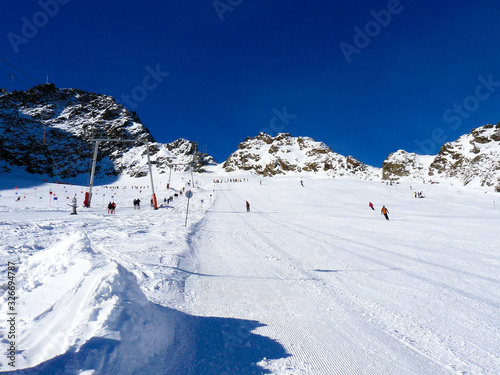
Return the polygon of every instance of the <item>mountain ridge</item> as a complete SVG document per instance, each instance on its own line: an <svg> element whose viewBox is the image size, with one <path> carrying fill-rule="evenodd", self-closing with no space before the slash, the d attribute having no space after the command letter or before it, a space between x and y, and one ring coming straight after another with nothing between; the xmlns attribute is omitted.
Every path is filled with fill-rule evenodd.
<svg viewBox="0 0 500 375"><path fill-rule="evenodd" d="M444 143L437 155L420 155L400 150L389 155L382 165L382 179L394 181L409 178L424 180L430 179L437 182L450 180L465 185L470 184L483 187L491 187L500 193L500 122L495 125L489 124L472 129L470 133L463 135L454 141Z"/></svg>
<svg viewBox="0 0 500 375"><path fill-rule="evenodd" d="M136 139L138 144L119 142L102 142L99 146L96 173L97 177L127 175L140 178L148 173L146 158L148 146L152 164L157 173L167 173L170 169L186 171L195 159L194 168L195 172L205 172L207 166L217 164L210 155L200 153L195 142L182 138L169 143L158 143L136 113L130 111L110 96L87 92L77 89L58 89L52 84L37 85L26 91L14 91L0 96L0 173L8 173L14 166L23 169L30 173L46 175L62 179L90 173L95 138ZM266 177L278 175L308 173L331 178L351 177L360 179L389 181L416 180L449 181L460 184L492 188L500 193L500 122L496 125L489 124L473 129L456 140L444 144L437 155L420 155L400 150L390 154L379 168L365 164L351 156L344 156L337 153L324 143L305 136L295 137L288 133L279 133L274 137L262 132L254 137L247 137L226 160L218 165L223 172L248 171Z"/></svg>
<svg viewBox="0 0 500 375"><path fill-rule="evenodd" d="M96 171L97 176L114 176L125 174L138 177L147 173L147 166L143 160L146 154L146 148L144 141L148 143L152 163L159 173L167 173L170 164L176 163L175 170L187 170L187 164L192 162L194 152L198 154L196 170L201 171L206 164L213 163L213 158L209 155L198 153L193 142L181 138L171 143L158 143L136 113L129 110L109 96L87 92L76 89L57 89L53 84L37 85L26 91L16 91L0 96L0 161L0 171L8 172L12 166L24 169L30 173L67 178L90 172L90 168L94 147L93 139L100 138L125 139L136 139L139 145L123 142L100 142Z"/></svg>

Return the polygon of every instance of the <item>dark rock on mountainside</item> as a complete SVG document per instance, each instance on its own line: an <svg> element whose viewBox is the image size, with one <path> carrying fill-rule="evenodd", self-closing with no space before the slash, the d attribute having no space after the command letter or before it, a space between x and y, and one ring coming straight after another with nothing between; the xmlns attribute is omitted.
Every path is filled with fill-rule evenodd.
<svg viewBox="0 0 500 375"><path fill-rule="evenodd" d="M187 163L192 161L195 150L194 143L183 139L167 144L157 143L149 131L140 120L136 113L128 110L109 96L92 93L76 89L58 89L52 84L43 84L24 91L16 91L0 96L0 171L7 172L14 166L35 174L42 174L62 178L73 177L90 172L95 138L134 139L140 141L136 143L112 142L102 142L99 147L98 160L96 171L98 176L115 176L121 174L140 176L147 173L146 150L145 141L149 144L152 162L160 173L167 171L170 163ZM203 170L203 166L214 161L210 156L198 154L196 170ZM176 169L186 169L190 167L178 165Z"/></svg>

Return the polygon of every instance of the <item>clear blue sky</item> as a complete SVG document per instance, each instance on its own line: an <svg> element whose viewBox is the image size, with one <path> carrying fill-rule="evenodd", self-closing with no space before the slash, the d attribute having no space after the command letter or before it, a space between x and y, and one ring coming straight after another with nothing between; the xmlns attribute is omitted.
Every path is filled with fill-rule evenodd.
<svg viewBox="0 0 500 375"><path fill-rule="evenodd" d="M113 96L138 114L159 142L169 142L181 137L197 141L220 163L248 136L255 136L262 130L288 132L296 136L310 136L325 143L343 155L351 155L368 164L379 166L389 153L402 149L424 153L437 153L442 141L450 141L478 126L500 121L500 1L437 1L424 0L358 1L237 0L131 1L117 2L69 0L4 1L0 15L0 56L39 82L45 82L46 77L59 88L75 88ZM15 76L29 86L36 84L0 60L0 69ZM0 87L10 85L10 77L0 71ZM16 80L9 90L29 88Z"/></svg>

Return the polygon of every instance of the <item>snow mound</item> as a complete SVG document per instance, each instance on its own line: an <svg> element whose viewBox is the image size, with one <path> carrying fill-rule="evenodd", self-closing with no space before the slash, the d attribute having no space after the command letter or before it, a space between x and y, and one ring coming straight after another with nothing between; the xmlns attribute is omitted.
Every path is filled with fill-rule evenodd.
<svg viewBox="0 0 500 375"><path fill-rule="evenodd" d="M149 302L140 289L134 276L121 266L94 252L87 236L81 232L75 232L52 246L21 261L17 275L19 304L18 309L18 347L24 350L18 355L16 369L38 367L36 371L44 370L53 373L67 373L69 365L76 372L83 370L94 370L100 373L130 373L139 368L144 369L151 359L165 352L173 343L175 326L167 309ZM6 314L6 303L2 303L2 315ZM163 365L156 358L155 365ZM0 346L6 346L7 342L2 342ZM6 302L6 294L1 301Z"/></svg>

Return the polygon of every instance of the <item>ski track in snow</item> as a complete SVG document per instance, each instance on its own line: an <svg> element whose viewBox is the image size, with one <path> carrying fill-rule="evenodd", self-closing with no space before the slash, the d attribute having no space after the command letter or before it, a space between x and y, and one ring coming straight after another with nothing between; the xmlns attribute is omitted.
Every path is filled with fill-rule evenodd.
<svg viewBox="0 0 500 375"><path fill-rule="evenodd" d="M481 367L465 358L472 353L498 366L498 356L494 349L482 348L476 343L464 341L457 342L413 316L411 305L397 309L362 295L355 289L346 287L349 281L338 275L346 274L357 283L373 281L371 274L386 275L391 272L403 277L405 293L411 290L410 284L421 285L457 300L453 305L477 305L477 313L486 309L492 318L498 310L498 296L485 297L466 291L477 282L498 289L498 278L478 274L459 267L451 267L421 258L422 246L414 243L405 247L409 252L394 250L384 244L373 246L374 240L364 240L353 231L336 233L335 226L318 220L314 229L303 221L299 212L283 215L271 213L257 206L257 212L245 213L240 209L247 197L242 195L233 187L218 190L219 197L195 240L195 247L199 249L196 262L201 267L199 273L220 276L192 280L194 293L202 295L203 302L193 309L198 312L206 310L205 315L232 316L236 312L267 324L257 331L278 340L292 356L288 359L269 363L269 368L277 372L326 374L365 373L452 373L464 367L464 373L481 371ZM307 258L304 252L315 247L320 246L341 247L340 257L348 259L348 264L339 269L323 270L308 267L307 263L337 258L334 250L326 256ZM261 276L226 275L227 270L241 270L248 269L253 274L260 270ZM258 313L254 308L268 299L276 300ZM243 297L244 304L253 308L235 309L235 302ZM376 276L379 288L390 289L391 285ZM233 213L231 223L217 218L224 213ZM364 264L366 268L352 269L353 264ZM466 283L458 282L459 277L468 278ZM468 348L452 348L456 343ZM244 194L253 194L248 189L242 189ZM253 195L254 200L264 200ZM217 227L220 233L216 238Z"/></svg>
<svg viewBox="0 0 500 375"><path fill-rule="evenodd" d="M100 364L109 371L138 372L137 361L148 358L142 372L183 374L262 373L287 374L494 374L500 372L499 265L497 229L500 212L490 206L495 196L467 189L458 194L454 187L412 184L418 191L426 189L427 199L412 199L412 192L406 184L392 186L368 181L318 179L305 179L305 189L294 177L273 177L260 185L258 179L248 174L249 182L211 184L212 177L201 176L202 188L197 188L191 206L190 225L184 229L185 198L179 198L166 208L133 210L129 204L138 192L121 190L115 198L119 202L116 215L108 215L102 205L70 217L62 208L13 203L14 190L3 190L0 201L0 255L20 265L18 278L20 349L17 355L19 368L33 368L54 358L64 359L72 349L86 353L87 343L98 338L106 339ZM388 205L390 221L367 207L371 200L379 210L382 204ZM6 266L0 271L3 307L6 300ZM5 332L5 308L1 309L0 331ZM114 347L119 361L105 354ZM0 359L0 371L7 371L5 357ZM251 203L251 212L245 212L245 200ZM120 311L134 317L124 321ZM2 351L7 349L5 337L0 343ZM80 374L89 367L73 370Z"/></svg>

